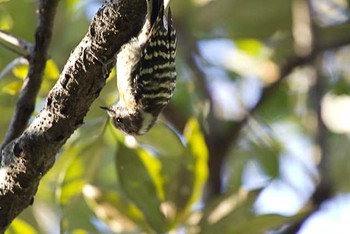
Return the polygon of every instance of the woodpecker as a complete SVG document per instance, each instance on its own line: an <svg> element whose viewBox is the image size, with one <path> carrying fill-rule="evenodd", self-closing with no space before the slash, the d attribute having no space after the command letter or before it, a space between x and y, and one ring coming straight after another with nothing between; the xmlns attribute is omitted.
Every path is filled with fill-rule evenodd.
<svg viewBox="0 0 350 234"><path fill-rule="evenodd" d="M122 46L116 57L117 63L117 84L119 95L119 99L117 103L109 108L105 107L100 107L106 110L116 128L129 135L142 135L149 131L156 121L160 113L169 102L174 92L176 80L175 60L176 50L176 32L173 25L170 7L164 7L164 0L147 0L147 12L144 24L138 36L132 39Z"/></svg>

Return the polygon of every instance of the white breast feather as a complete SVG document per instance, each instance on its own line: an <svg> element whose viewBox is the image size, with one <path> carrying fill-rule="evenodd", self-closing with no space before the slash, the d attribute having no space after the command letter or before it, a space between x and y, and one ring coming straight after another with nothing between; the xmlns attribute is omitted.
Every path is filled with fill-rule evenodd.
<svg viewBox="0 0 350 234"><path fill-rule="evenodd" d="M133 79L132 74L131 74L134 67L140 60L141 54L142 53L141 49L146 42L148 37L148 35L150 28L150 23L148 19L147 19L141 31L137 37L133 38L127 43L122 46L117 56L117 62L116 66L117 70L117 84L119 92L120 97L120 101L124 104L129 108L135 108L136 104L134 96L132 92L131 81L130 79Z"/></svg>

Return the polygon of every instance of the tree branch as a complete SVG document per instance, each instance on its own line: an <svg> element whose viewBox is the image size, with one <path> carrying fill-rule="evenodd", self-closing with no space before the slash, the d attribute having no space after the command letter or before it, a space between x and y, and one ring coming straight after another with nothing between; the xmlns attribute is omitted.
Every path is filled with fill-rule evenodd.
<svg viewBox="0 0 350 234"><path fill-rule="evenodd" d="M32 53L29 54L29 71L27 76L24 81L21 93L17 102L15 111L1 147L0 148L1 149L12 140L22 134L32 113L33 113L35 106L35 101L41 85L47 58L47 51L51 40L54 17L59 0L54 0L50 1L44 0L39 1L38 12L39 12L38 23L35 35L35 44ZM18 40L19 45L23 45L24 41Z"/></svg>
<svg viewBox="0 0 350 234"><path fill-rule="evenodd" d="M29 56L32 53L33 49L33 45L29 42L13 35L9 33L2 30L0 30L0 45L1 45L17 54L18 54L25 57ZM16 49L22 50L24 51L19 51ZM4 43L8 43L10 45L8 45ZM11 48L14 47L18 49Z"/></svg>
<svg viewBox="0 0 350 234"><path fill-rule="evenodd" d="M53 166L57 152L71 135L81 124L92 103L97 97L105 84L105 79L113 64L106 65L108 61L113 61L115 54L123 44L127 42L131 37L136 36L142 25L146 12L146 2L138 0L119 0L117 4L109 5L101 8L95 16L86 35L72 53L62 72L58 81L49 93L44 107L35 119L22 135L5 146L2 151L2 159L0 173L0 233L4 231L14 218L24 209L32 203L41 177Z"/></svg>
<svg viewBox="0 0 350 234"><path fill-rule="evenodd" d="M316 81L311 88L309 96L312 114L314 115L315 129L313 129L314 139L315 145L319 148L317 153L321 160L318 166L320 181L310 199L311 202L315 209L306 216L289 225L282 233L285 234L297 233L302 227L306 220L319 210L323 202L327 201L328 199L332 197L332 190L333 190L329 175L329 159L328 138L327 140L328 131L322 118L322 108L321 101L326 92L326 83L323 78L321 70L322 66L322 47L320 51L319 31L318 27L312 19L314 19L312 4L311 0L305 0L304 4L311 19L308 26L312 36L311 51L319 51L310 61L310 65L313 70L312 79ZM333 43L334 46L341 45L339 38L338 41ZM344 38L340 39L344 41Z"/></svg>

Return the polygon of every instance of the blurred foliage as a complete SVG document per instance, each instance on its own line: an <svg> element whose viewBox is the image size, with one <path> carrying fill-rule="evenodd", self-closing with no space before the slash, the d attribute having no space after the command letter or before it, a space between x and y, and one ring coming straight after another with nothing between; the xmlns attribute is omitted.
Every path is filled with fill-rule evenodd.
<svg viewBox="0 0 350 234"><path fill-rule="evenodd" d="M309 200L320 178L317 171L320 146L315 142L316 120L310 91L315 83L315 67L305 66L297 69L274 90L273 97L266 100L255 116L249 116L237 139L230 138L231 134L241 122L249 109L257 103L263 90L279 78L280 68L292 57L296 56L294 27L300 18L295 4L303 0L172 0L172 10L178 34L177 72L178 78L176 93L170 105L176 112L165 114L148 134L134 138L125 136L115 130L99 107L111 105L117 100L115 74L114 70L100 96L91 107L83 126L76 131L57 156L57 163L42 180L33 205L22 213L11 225L6 233L228 233L277 233L288 225L308 215L313 209ZM58 9L44 78L38 98L36 111L40 111L41 105L56 81L71 51L86 33L92 16L101 2L94 0L62 0ZM7 128L28 70L28 64L16 59L20 56L0 45L0 72L0 90L0 140L4 137ZM328 43L337 38L349 38L349 1L322 1L312 0L319 34L315 41ZM346 193L350 191L349 183L344 178L350 177L349 142L348 135L350 128L343 124L344 130L341 134L327 125L329 173L336 194ZM321 62L317 68L322 77L325 91L335 95L349 97L349 47L342 47L319 54ZM36 21L36 1L0 1L0 29L33 43ZM205 186L210 172L209 157L214 157L217 152L225 155L221 172L222 194L208 200ZM263 193L270 191L276 181L289 188L288 193L282 188L276 189L270 199L263 200ZM210 126L212 115L217 119L217 125ZM299 203L290 205L292 195L296 197ZM350 113L340 106L345 116ZM323 116L333 114L323 110ZM340 12L348 12L342 19ZM225 140L229 143L223 151ZM209 89L203 91L203 84ZM282 201L275 209L277 201Z"/></svg>

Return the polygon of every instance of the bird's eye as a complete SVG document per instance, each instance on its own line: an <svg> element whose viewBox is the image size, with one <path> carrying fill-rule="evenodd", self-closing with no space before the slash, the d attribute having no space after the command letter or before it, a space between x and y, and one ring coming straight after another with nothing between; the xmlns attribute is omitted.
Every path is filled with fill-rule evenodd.
<svg viewBox="0 0 350 234"><path fill-rule="evenodd" d="M123 118L118 117L117 119L116 117L116 122L118 123L122 123L123 122Z"/></svg>

